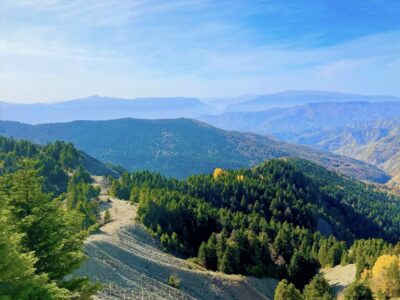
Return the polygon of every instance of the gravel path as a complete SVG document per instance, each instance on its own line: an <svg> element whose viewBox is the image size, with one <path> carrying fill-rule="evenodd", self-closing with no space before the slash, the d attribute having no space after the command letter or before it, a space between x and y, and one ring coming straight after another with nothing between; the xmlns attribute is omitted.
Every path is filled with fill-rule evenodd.
<svg viewBox="0 0 400 300"><path fill-rule="evenodd" d="M95 177L95 182L103 188L99 199L104 202L102 209L108 208L111 213L112 221L101 227L100 233L90 236L86 242L86 252L89 258L77 274L87 276L103 284L103 289L94 299L247 299L272 299L276 281L269 278L261 279L232 275L228 275L207 271L185 260L180 259L164 252L159 245L157 241L150 236L142 225L135 221L137 207L125 201L111 198L107 193L107 183L102 177ZM172 274L181 280L179 289L167 285L167 279Z"/></svg>

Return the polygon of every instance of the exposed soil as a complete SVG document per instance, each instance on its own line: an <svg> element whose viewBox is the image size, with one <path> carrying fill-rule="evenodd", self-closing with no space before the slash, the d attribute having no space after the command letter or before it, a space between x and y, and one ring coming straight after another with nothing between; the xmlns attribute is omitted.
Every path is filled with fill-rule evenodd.
<svg viewBox="0 0 400 300"><path fill-rule="evenodd" d="M339 265L333 268L329 268L323 269L321 271L333 289L335 294L340 300L340 296L345 287L346 287L355 281L356 272L356 268L355 264L347 264L349 265L341 266Z"/></svg>

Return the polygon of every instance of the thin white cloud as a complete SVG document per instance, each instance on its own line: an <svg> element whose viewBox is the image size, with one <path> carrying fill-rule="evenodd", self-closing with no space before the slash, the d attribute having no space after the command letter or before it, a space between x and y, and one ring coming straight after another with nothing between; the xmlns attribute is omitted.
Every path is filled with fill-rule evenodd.
<svg viewBox="0 0 400 300"><path fill-rule="evenodd" d="M268 39L258 44L247 28L236 24L216 19L214 15L201 21L185 13L178 22L168 13L201 9L209 6L209 1L89 1L79 0L15 1L5 0L6 5L14 13L26 13L30 9L36 11L29 21L15 21L4 24L0 30L0 98L5 100L24 101L50 100L98 94L131 98L137 96L163 96L182 95L207 97L240 94L251 92L260 93L286 89L323 89L386 94L400 94L400 87L392 82L392 78L399 78L400 31L371 35L326 46L312 47L300 46L291 41ZM221 14L225 16L241 8L236 1ZM283 8L274 2L262 9L278 10ZM312 37L317 40L320 34L317 30ZM155 18L158 22L149 22L147 18ZM217 13L208 10L206 15ZM254 9L245 13L256 13Z"/></svg>

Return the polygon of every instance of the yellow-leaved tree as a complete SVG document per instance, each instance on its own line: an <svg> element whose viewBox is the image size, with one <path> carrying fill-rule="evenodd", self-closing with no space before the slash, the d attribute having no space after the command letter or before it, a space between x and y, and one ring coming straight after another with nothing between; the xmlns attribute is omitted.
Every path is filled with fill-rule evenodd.
<svg viewBox="0 0 400 300"><path fill-rule="evenodd" d="M237 175L236 178L238 182L243 182L245 178L244 175Z"/></svg>
<svg viewBox="0 0 400 300"><path fill-rule="evenodd" d="M373 267L371 273L371 287L373 291L377 294L382 295L388 297L400 297L400 257L395 255L383 255L378 258Z"/></svg>
<svg viewBox="0 0 400 300"><path fill-rule="evenodd" d="M222 176L225 172L222 168L215 168L215 169L213 173L213 178L216 179L217 179Z"/></svg>

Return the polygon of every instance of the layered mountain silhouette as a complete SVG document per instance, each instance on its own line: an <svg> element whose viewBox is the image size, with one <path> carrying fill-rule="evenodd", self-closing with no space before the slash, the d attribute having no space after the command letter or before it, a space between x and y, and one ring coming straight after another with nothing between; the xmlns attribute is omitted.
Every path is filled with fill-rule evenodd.
<svg viewBox="0 0 400 300"><path fill-rule="evenodd" d="M180 97L170 98L147 98L125 99L97 96L92 96L85 98L72 100L50 104L19 104L0 102L0 119L23 122L32 124L56 122L66 122L76 120L106 120L129 117L134 118L154 119L163 118L193 117L214 112L213 108L197 99Z"/></svg>

